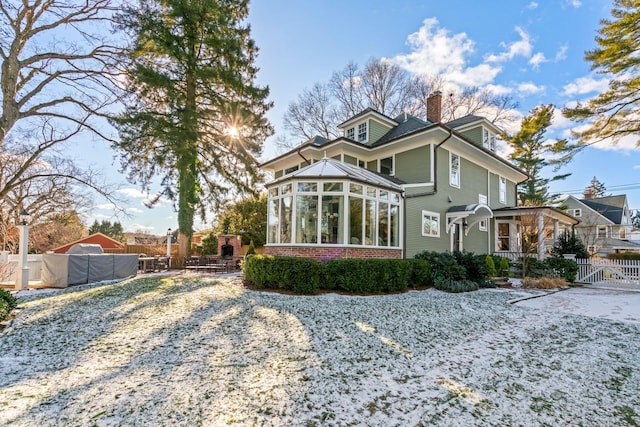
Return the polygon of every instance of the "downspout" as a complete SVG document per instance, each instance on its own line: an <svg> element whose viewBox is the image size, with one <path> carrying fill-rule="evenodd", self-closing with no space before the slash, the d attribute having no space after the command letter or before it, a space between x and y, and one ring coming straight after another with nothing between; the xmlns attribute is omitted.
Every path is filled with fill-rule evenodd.
<svg viewBox="0 0 640 427"><path fill-rule="evenodd" d="M301 146L299 146L296 151L299 156L304 160L307 165L311 164L310 163L302 154L300 151L301 150Z"/></svg>
<svg viewBox="0 0 640 427"><path fill-rule="evenodd" d="M449 128L448 130L449 134L439 143L436 146L434 150L434 163L433 190L429 192L407 195L403 192L402 196L404 201L403 218L404 237L403 242L403 258L406 258L407 248L407 207L406 205L407 199L428 196L433 195L437 193L437 149L440 147L451 138L453 134L453 130Z"/></svg>

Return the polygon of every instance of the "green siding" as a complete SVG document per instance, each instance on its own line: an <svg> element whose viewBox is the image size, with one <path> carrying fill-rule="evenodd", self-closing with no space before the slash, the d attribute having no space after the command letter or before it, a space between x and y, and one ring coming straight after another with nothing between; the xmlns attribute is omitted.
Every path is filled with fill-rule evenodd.
<svg viewBox="0 0 640 427"><path fill-rule="evenodd" d="M357 165L357 160L355 157L345 154L343 154L344 163L352 164L353 165Z"/></svg>
<svg viewBox="0 0 640 427"><path fill-rule="evenodd" d="M372 171L377 172L377 164L378 164L377 160L375 160L367 162L366 167L367 169Z"/></svg>
<svg viewBox="0 0 640 427"><path fill-rule="evenodd" d="M479 126L461 132L461 134L471 141L475 144L481 146L482 146L483 141L482 140L483 131L482 133L482 128L483 127Z"/></svg>
<svg viewBox="0 0 640 427"><path fill-rule="evenodd" d="M431 165L430 154L430 146L426 146L395 154L395 176L400 179L408 183L417 183L430 182L431 178L431 173L430 169Z"/></svg>
<svg viewBox="0 0 640 427"><path fill-rule="evenodd" d="M387 133L391 128L378 122L374 120L368 120L369 132L369 137L368 144L371 144L375 142Z"/></svg>

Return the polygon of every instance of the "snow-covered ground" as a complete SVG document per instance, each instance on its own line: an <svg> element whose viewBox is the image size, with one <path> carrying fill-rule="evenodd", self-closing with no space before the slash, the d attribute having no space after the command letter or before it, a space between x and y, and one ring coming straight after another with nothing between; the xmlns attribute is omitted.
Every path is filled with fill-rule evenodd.
<svg viewBox="0 0 640 427"><path fill-rule="evenodd" d="M433 289L386 296L357 297L332 294L310 297L255 292L244 289L237 278L177 277L146 277L108 285L88 285L60 292L30 293L21 297L23 310L8 328L0 333L0 425L36 426L57 425L151 425L438 426L639 425L640 417L640 323L617 321L529 306L571 294L572 290L510 305L509 301L531 294L527 291L487 290L463 294L447 294ZM567 308L569 302L549 304Z"/></svg>

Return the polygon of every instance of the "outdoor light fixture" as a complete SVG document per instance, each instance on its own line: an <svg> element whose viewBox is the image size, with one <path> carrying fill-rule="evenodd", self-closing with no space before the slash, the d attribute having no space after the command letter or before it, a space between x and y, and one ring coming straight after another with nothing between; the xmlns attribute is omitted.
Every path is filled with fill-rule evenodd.
<svg viewBox="0 0 640 427"><path fill-rule="evenodd" d="M23 209L20 213L20 224L23 225L27 225L30 219L30 215L26 209Z"/></svg>
<svg viewBox="0 0 640 427"><path fill-rule="evenodd" d="M167 236L171 236L172 234L172 230L170 227L167 231Z"/></svg>

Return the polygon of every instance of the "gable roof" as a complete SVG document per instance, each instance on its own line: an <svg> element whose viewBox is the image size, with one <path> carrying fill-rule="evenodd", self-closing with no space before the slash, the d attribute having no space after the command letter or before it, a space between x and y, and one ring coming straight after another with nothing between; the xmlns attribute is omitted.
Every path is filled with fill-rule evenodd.
<svg viewBox="0 0 640 427"><path fill-rule="evenodd" d="M111 238L102 233L98 232L83 238L62 246L53 249L53 253L65 253L69 249L75 244L82 243L89 243L98 244L104 249L124 249L124 244Z"/></svg>
<svg viewBox="0 0 640 427"><path fill-rule="evenodd" d="M626 195L618 195L616 196L611 196L587 199L581 199L580 201L606 218L615 224L621 224L623 217L626 204Z"/></svg>
<svg viewBox="0 0 640 427"><path fill-rule="evenodd" d="M369 107L364 110L356 115L349 118L343 122L338 125L338 129L342 129L347 125L358 120L366 115L370 115L376 118L381 122L385 122L390 125L393 126L397 125L397 121L387 116L372 108Z"/></svg>
<svg viewBox="0 0 640 427"><path fill-rule="evenodd" d="M428 127L434 125L433 123L424 121L411 115L400 115L394 120L400 123L372 144L371 147L375 147L384 144L384 143L408 134Z"/></svg>
<svg viewBox="0 0 640 427"><path fill-rule="evenodd" d="M473 115L468 115L463 117L446 122L445 125L451 128L455 128L463 126L472 123L485 120L484 118L479 116Z"/></svg>
<svg viewBox="0 0 640 427"><path fill-rule="evenodd" d="M290 174L279 178L267 184L267 187L292 179L309 178L338 179L349 179L360 182L397 191L402 191L402 181L394 178L353 165L341 162L337 160L329 158L325 158Z"/></svg>

